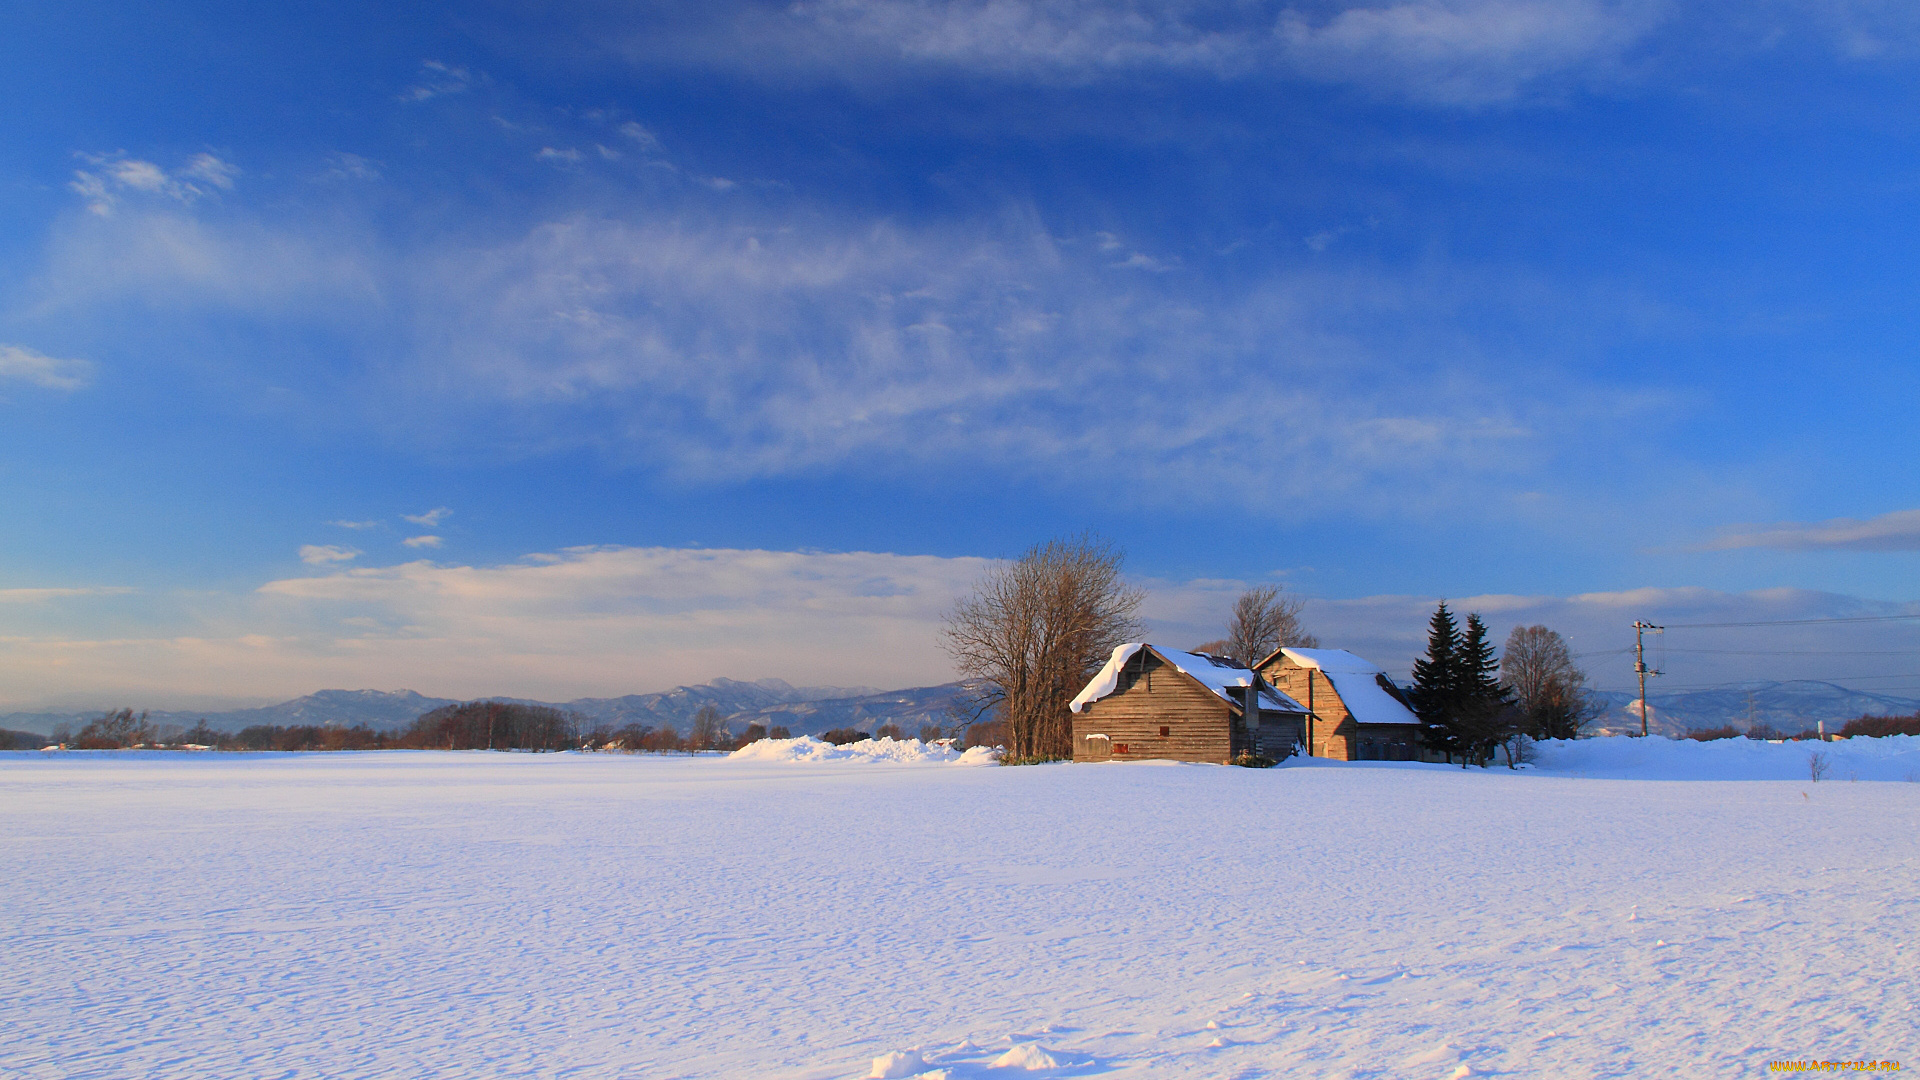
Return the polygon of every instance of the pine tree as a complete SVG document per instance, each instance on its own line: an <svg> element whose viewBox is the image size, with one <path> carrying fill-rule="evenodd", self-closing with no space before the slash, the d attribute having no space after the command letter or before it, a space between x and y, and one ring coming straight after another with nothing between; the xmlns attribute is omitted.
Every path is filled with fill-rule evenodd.
<svg viewBox="0 0 1920 1080"><path fill-rule="evenodd" d="M1498 679L1499 664L1487 635L1487 628L1478 615L1470 613L1454 654L1455 709L1452 728L1457 743L1466 756L1483 764L1506 737L1513 720L1510 691Z"/></svg>
<svg viewBox="0 0 1920 1080"><path fill-rule="evenodd" d="M1421 741L1430 749L1447 755L1449 761L1461 749L1454 724L1459 696L1457 655L1461 644L1458 626L1443 600L1438 606L1430 622L1427 655L1414 663L1411 692L1416 714L1422 722Z"/></svg>

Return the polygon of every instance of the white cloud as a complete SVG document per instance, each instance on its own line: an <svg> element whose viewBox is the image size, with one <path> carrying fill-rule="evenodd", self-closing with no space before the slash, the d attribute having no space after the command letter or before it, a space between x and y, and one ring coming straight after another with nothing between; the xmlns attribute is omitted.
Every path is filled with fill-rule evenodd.
<svg viewBox="0 0 1920 1080"><path fill-rule="evenodd" d="M93 365L86 360L53 358L21 346L0 344L0 382L19 381L46 389L72 391L85 387L91 381Z"/></svg>
<svg viewBox="0 0 1920 1080"><path fill-rule="evenodd" d="M365 521L335 520L324 523L333 526L355 530L365 530L379 527L379 521Z"/></svg>
<svg viewBox="0 0 1920 1080"><path fill-rule="evenodd" d="M1836 518L1814 523L1792 522L1746 528L1718 538L1702 546L1703 550L1728 550L1756 548L1790 551L1920 551L1920 509L1891 512L1871 519Z"/></svg>
<svg viewBox="0 0 1920 1080"><path fill-rule="evenodd" d="M552 164L567 166L579 163L582 156L579 150L570 147L561 149L550 147L544 147L535 154L536 159Z"/></svg>
<svg viewBox="0 0 1920 1080"><path fill-rule="evenodd" d="M152 629L95 634L80 625L0 639L0 686L13 701L35 701L89 694L153 705L203 696L215 686L224 694L284 699L322 687L402 687L451 696L509 694L554 700L658 690L719 677L781 677L801 685L850 684L927 685L953 677L934 635L941 614L986 565L985 560L865 553L595 547L564 550L498 566L440 566L423 562L272 581L246 596L178 598L178 610L146 614Z"/></svg>
<svg viewBox="0 0 1920 1080"><path fill-rule="evenodd" d="M1111 265L1170 266L1179 254L1131 259L1119 237L1059 244L1031 207L917 229L868 220L770 210L748 198L697 220L654 205L548 221L506 240L399 255L341 228L277 229L225 212L212 224L188 213L143 211L63 222L41 283L43 314L129 299L183 311L214 304L334 327L372 357L360 398L340 403L412 442L460 446L485 429L489 454L546 453L585 445L687 482L708 483L854 467L902 470L979 463L1083 491L1124 469L1137 480L1117 497L1257 505L1270 515L1443 505L1537 471L1570 445L1609 438L1610 423L1648 407L1641 393L1558 379L1538 349L1505 367L1454 325L1474 305L1541 324L1539 291L1464 272L1405 281L1332 269L1282 273L1223 292L1204 273L1118 274ZM1586 296L1557 314L1550 349L1568 324L1600 318ZM1229 392L1236 412L1263 422L1223 425L1220 410Z"/></svg>
<svg viewBox="0 0 1920 1080"><path fill-rule="evenodd" d="M202 219L189 208L150 202L108 215L75 215L55 225L46 262L28 294L30 314L70 316L76 309L128 299L183 310L213 306L278 315L312 314L338 318L341 313L364 311L380 302L376 263L384 255L370 240L335 221L314 224L309 230L267 223L242 213L224 212L215 222Z"/></svg>
<svg viewBox="0 0 1920 1080"><path fill-rule="evenodd" d="M361 554L360 550L334 545L303 545L299 550L299 556L302 561L311 565L321 566L350 561Z"/></svg>
<svg viewBox="0 0 1920 1080"><path fill-rule="evenodd" d="M779 677L798 684L929 685L953 677L937 638L942 616L991 563L980 558L722 549L580 547L492 566L450 566L424 562L323 572L273 581L246 595L141 596L138 606L99 615L95 607L38 602L106 590L23 590L8 637L0 637L0 685L14 702L95 696L162 707L210 692L282 700L323 687L400 687L455 697L504 694L554 700L658 690L717 677ZM1641 588L1570 596L1487 595L1451 598L1456 613L1480 612L1500 642L1512 626L1541 622L1566 634L1598 687L1623 688L1631 679L1632 620L1638 618L1675 627L1653 644L1668 688L1715 685L1746 678L1827 678L1871 689L1898 689L1877 675L1914 672L1907 658L1920 644L1920 622L1849 623L1739 629L1686 629L1682 624L1916 613L1917 607L1802 590L1727 593L1698 588ZM1403 677L1420 651L1435 598L1391 595L1345 599L1307 598L1304 621L1328 646L1352 649ZM1216 638L1244 581L1148 581L1148 639L1180 648Z"/></svg>
<svg viewBox="0 0 1920 1080"><path fill-rule="evenodd" d="M404 90L399 96L399 100L407 102L421 102L437 97L462 93L469 89L474 80L468 69L435 60L424 60L421 65L419 75L415 83Z"/></svg>
<svg viewBox="0 0 1920 1080"><path fill-rule="evenodd" d="M648 129L636 121L627 121L619 125L618 130L620 134L634 142L643 150L650 151L658 150L660 145L656 136Z"/></svg>
<svg viewBox="0 0 1920 1080"><path fill-rule="evenodd" d="M403 545L413 548L437 548L443 545L443 537L436 535L422 535L406 538L401 541Z"/></svg>
<svg viewBox="0 0 1920 1080"><path fill-rule="evenodd" d="M139 591L130 587L50 587L46 588L16 588L0 589L0 603L39 603L51 600L88 596L116 596L132 594Z"/></svg>
<svg viewBox="0 0 1920 1080"><path fill-rule="evenodd" d="M371 181L381 179L380 163L359 155L343 152L337 152L328 156L320 179L335 181Z"/></svg>
<svg viewBox="0 0 1920 1080"><path fill-rule="evenodd" d="M185 165L170 173L154 163L117 154L108 155L88 154L79 155L94 168L76 171L69 188L80 195L91 212L100 216L108 216L114 211L123 194L130 191L166 197L180 203L191 203L215 191L230 191L240 170L212 154L202 153L191 157Z"/></svg>
<svg viewBox="0 0 1920 1080"><path fill-rule="evenodd" d="M1476 105L1513 99L1545 79L1606 74L1677 6L1672 0L1335 0L1223 2L1219 0L804 0L788 5L705 5L707 21L680 19L669 33L649 25L632 29L624 39L629 56L742 67L755 74L823 71L862 81L919 68L958 69L972 75L1043 81L1088 82L1157 69L1225 79L1297 77L1355 85L1369 91L1442 103Z"/></svg>
<svg viewBox="0 0 1920 1080"><path fill-rule="evenodd" d="M435 527L454 513L450 508L442 506L429 510L417 515L400 515L404 520L414 524L430 528Z"/></svg>

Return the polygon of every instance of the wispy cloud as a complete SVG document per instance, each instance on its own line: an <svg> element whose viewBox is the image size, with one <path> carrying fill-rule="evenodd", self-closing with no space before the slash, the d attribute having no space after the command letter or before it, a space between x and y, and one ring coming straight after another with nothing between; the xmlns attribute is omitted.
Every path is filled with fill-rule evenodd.
<svg viewBox="0 0 1920 1080"><path fill-rule="evenodd" d="M671 34L647 24L630 29L627 50L634 57L746 67L755 74L807 72L870 80L920 69L960 70L977 77L1082 83L1164 70L1219 79L1300 78L1349 84L1369 91L1451 105L1481 105L1514 99L1544 79L1605 73L1664 20L1674 6L1666 0L1414 0L1297 4L1276 0L1230 3L1189 0L1161 3L1090 0L804 0L785 6L706 4L704 19L681 12Z"/></svg>
<svg viewBox="0 0 1920 1080"><path fill-rule="evenodd" d="M299 556L302 561L310 565L322 566L350 561L362 554L359 550L338 545L303 545L299 550Z"/></svg>
<svg viewBox="0 0 1920 1080"><path fill-rule="evenodd" d="M0 589L0 603L39 603L52 600L76 597L103 596L120 596L139 592L131 587L51 587L47 588L20 588Z"/></svg>
<svg viewBox="0 0 1920 1080"><path fill-rule="evenodd" d="M436 535L422 535L406 538L400 542L404 545L411 548L437 548L443 545L443 537Z"/></svg>
<svg viewBox="0 0 1920 1080"><path fill-rule="evenodd" d="M381 178L380 163L360 155L343 152L338 152L328 155L320 179L332 181L373 181Z"/></svg>
<svg viewBox="0 0 1920 1080"><path fill-rule="evenodd" d="M450 508L442 506L429 510L417 515L401 515L402 519L414 524L430 528L437 526L454 512Z"/></svg>
<svg viewBox="0 0 1920 1080"><path fill-rule="evenodd" d="M375 520L362 521L342 520L335 520L324 523L333 526L355 530L364 530L378 528L379 522Z"/></svg>
<svg viewBox="0 0 1920 1080"><path fill-rule="evenodd" d="M24 382L44 389L70 391L81 389L90 383L94 366L86 360L53 358L21 346L0 344L0 382L13 381Z"/></svg>
<svg viewBox="0 0 1920 1080"><path fill-rule="evenodd" d="M424 60L421 65L416 81L399 94L399 100L407 102L421 102L437 97L464 93L475 81L468 69L436 60Z"/></svg>
<svg viewBox="0 0 1920 1080"><path fill-rule="evenodd" d="M116 154L80 154L90 165L90 170L77 170L69 187L83 198L92 213L103 216L111 214L125 193L132 192L161 196L182 203L190 203L213 192L231 190L239 170L230 163L208 153L197 154L179 168L170 172L151 162Z"/></svg>
<svg viewBox="0 0 1920 1080"><path fill-rule="evenodd" d="M1059 485L1093 484L1119 466L1165 483L1130 485L1128 499L1223 500L1280 514L1286 497L1311 492L1319 509L1440 503L1493 477L1527 475L1569 440L1597 438L1611 420L1646 407L1644 393L1559 384L1535 351L1522 374L1457 358L1441 370L1405 359L1429 351L1471 358L1478 346L1443 336L1464 308L1511 305L1518 324L1540 320L1539 291L1529 286L1504 299L1501 283L1463 274L1439 281L1294 270L1222 291L1202 273L1118 273L1133 244L1058 242L1030 206L1011 205L995 216L916 228L825 213L774 212L749 199L701 221L668 206L553 219L505 241L472 246L449 242L406 257L367 248L340 231L272 229L224 214L213 224L189 214L132 213L74 223L56 239L42 307L71 309L126 296L187 309L211 304L326 321L391 356L354 408L422 443L459 445L484 411L489 453L543 453L584 443L688 482L723 482L851 467L904 469L983 461ZM1378 339L1381 324L1441 327L1435 340ZM1236 409L1274 422L1223 426L1219 411L1228 386ZM1568 318L1596 318L1585 297ZM441 518L410 518L431 531Z"/></svg>
<svg viewBox="0 0 1920 1080"><path fill-rule="evenodd" d="M1789 551L1920 551L1920 509L1891 512L1871 519L1836 518L1814 523L1788 522L1765 526L1753 526L1724 535L1701 546L1701 550L1716 551L1759 548Z"/></svg>

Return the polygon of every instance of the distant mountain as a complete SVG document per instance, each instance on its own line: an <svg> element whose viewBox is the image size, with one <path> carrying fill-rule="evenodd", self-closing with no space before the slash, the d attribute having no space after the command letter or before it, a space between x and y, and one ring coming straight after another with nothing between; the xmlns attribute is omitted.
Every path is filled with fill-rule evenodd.
<svg viewBox="0 0 1920 1080"><path fill-rule="evenodd" d="M1824 721L1830 731L1861 715L1911 715L1920 710L1920 700L1851 689L1827 682L1798 680L1785 682L1756 681L1686 692L1648 694L1650 733L1680 735L1691 730L1733 726L1744 731L1754 722L1792 735ZM1636 695L1622 692L1600 692L1595 695L1607 704L1607 712L1585 730L1595 734L1640 732Z"/></svg>
<svg viewBox="0 0 1920 1080"><path fill-rule="evenodd" d="M880 700L890 696L870 687L795 687L778 678L747 681L720 679L703 685L679 687L671 691L614 698L584 698L562 704L505 698L578 712L590 726L620 727L635 723L657 727L671 725L685 732L698 708L711 703L740 728L760 715L795 709L794 720L781 720L800 734L799 717L851 718L878 715ZM325 690L273 706L213 712L153 711L148 718L155 724L189 728L203 720L214 730L232 733L253 726L367 726L376 730L402 729L423 713L459 701L421 695L413 691ZM45 736L63 724L76 731L105 713L105 709L85 711L0 714L0 727ZM900 690L891 696L909 695L912 704L901 705L899 724L918 724L921 713L944 708L944 703L930 704L939 694ZM819 731L842 725L828 722Z"/></svg>
<svg viewBox="0 0 1920 1080"><path fill-rule="evenodd" d="M782 680L770 678L748 682L721 678L702 685L678 687L670 691L613 698L582 698L554 706L580 714L591 726L613 728L636 724L660 727L671 725L684 732L699 708L711 704L730 720L742 718L736 726L744 726L748 718L771 710L806 707L830 701L861 700L883 692L870 687L795 687Z"/></svg>
<svg viewBox="0 0 1920 1080"><path fill-rule="evenodd" d="M618 728L632 724L688 730L695 712L708 703L718 708L736 732L753 723L786 727L796 736L843 728L870 731L891 722L911 736L924 724L953 725L952 708L967 695L968 685L960 682L885 692L868 687L795 687L779 679L721 680L656 693L555 703L508 699L556 707L579 714L588 727ZM1651 732L1677 736L1689 730L1732 725L1744 731L1751 719L1791 735L1825 721L1830 731L1860 715L1906 715L1920 712L1920 700L1855 690L1822 681L1739 683L1707 690L1649 694ZM377 730L403 729L422 713L457 701L420 695L412 691L325 690L277 705L220 712L152 712L150 719L157 724L191 727L203 718L215 731L234 732L256 725L368 726ZM102 715L102 711L0 714L0 728L43 738L63 723L75 731ZM1633 694L1598 692L1607 712L1585 730L1595 734L1639 732Z"/></svg>
<svg viewBox="0 0 1920 1080"><path fill-rule="evenodd" d="M456 702L452 699L430 698L409 690L387 692L370 690L326 690L272 706L212 712L151 710L150 723L190 728L203 720L215 731L236 732L251 726L367 726L381 731L405 726L425 711ZM0 715L0 727L19 728L45 735L64 723L76 731L102 716L106 709L71 712L19 713Z"/></svg>

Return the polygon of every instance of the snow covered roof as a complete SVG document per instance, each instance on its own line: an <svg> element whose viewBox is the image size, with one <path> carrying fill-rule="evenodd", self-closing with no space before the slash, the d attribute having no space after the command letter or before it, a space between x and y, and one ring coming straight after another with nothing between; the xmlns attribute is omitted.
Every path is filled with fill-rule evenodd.
<svg viewBox="0 0 1920 1080"><path fill-rule="evenodd" d="M1359 656L1344 650L1282 648L1280 652L1299 666L1319 670L1327 679L1358 724L1416 724L1420 721L1401 700L1387 688L1388 677L1383 669Z"/></svg>
<svg viewBox="0 0 1920 1080"><path fill-rule="evenodd" d="M1129 643L1115 648L1108 662L1087 686L1070 703L1070 712L1079 713L1089 703L1106 697L1117 691L1121 669L1143 648L1152 648L1155 653L1226 701L1237 706L1242 705L1243 695L1232 694L1232 689L1243 689L1252 683L1253 671L1223 658L1156 647L1143 643ZM1260 705L1263 710L1304 713L1306 709L1286 694L1269 686L1261 690Z"/></svg>

